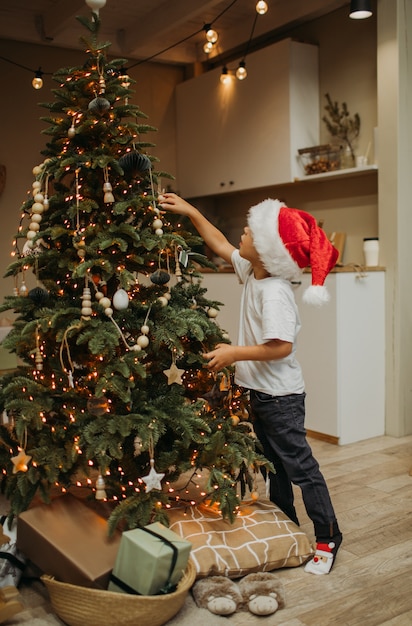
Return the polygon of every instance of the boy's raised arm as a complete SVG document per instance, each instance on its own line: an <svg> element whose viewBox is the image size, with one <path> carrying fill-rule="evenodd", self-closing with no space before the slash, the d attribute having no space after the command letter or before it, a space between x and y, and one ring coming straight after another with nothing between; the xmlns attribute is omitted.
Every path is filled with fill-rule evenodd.
<svg viewBox="0 0 412 626"><path fill-rule="evenodd" d="M232 253L235 248L227 239L220 230L213 225L198 209L174 193L165 193L159 196L158 201L159 206L164 210L189 217L192 223L209 248L218 256L224 259L227 263L231 264L231 259Z"/></svg>

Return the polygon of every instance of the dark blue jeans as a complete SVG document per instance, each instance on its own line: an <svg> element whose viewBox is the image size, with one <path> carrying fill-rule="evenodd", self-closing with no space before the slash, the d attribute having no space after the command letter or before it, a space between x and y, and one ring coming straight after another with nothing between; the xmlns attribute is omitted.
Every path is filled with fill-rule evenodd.
<svg viewBox="0 0 412 626"><path fill-rule="evenodd" d="M255 432L262 445L265 457L273 463L276 473L270 473L270 499L294 522L299 523L295 509L292 483L300 487L304 504L308 515L313 523L317 540L330 538L340 534L327 486L318 464L307 441L304 424L305 416L305 393L282 396L272 396L262 392L250 390L250 401Z"/></svg>

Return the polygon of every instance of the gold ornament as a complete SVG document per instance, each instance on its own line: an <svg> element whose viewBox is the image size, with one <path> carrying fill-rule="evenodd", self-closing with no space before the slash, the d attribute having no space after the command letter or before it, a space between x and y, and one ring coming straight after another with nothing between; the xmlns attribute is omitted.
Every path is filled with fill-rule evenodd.
<svg viewBox="0 0 412 626"><path fill-rule="evenodd" d="M31 456L26 454L25 450L19 447L19 452L17 456L10 458L14 466L13 469L13 474L14 474L20 471L25 473L28 469L28 464L32 458Z"/></svg>
<svg viewBox="0 0 412 626"><path fill-rule="evenodd" d="M168 385L175 383L182 385L183 384L182 377L185 371L186 370L177 368L176 364L174 361L171 365L171 367L163 372L167 377L168 379Z"/></svg>

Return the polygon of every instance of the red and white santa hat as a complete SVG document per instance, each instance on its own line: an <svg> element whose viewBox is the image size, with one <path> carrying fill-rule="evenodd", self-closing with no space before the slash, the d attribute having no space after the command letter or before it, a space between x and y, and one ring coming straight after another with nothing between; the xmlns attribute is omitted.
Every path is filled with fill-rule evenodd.
<svg viewBox="0 0 412 626"><path fill-rule="evenodd" d="M314 217L305 211L287 207L277 200L267 199L262 202L250 208L248 215L248 224L252 234L254 244L266 270L272 275L291 281L298 279L303 269L310 266L312 273L312 285L305 290L303 300L307 303L319 306L329 300L329 295L324 283L327 275L335 265L339 254L327 238L326 233L318 226Z"/></svg>

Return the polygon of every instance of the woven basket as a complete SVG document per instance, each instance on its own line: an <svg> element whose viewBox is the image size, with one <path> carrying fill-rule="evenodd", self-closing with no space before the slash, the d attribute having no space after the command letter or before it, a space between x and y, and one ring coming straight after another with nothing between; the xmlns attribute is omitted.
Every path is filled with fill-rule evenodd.
<svg viewBox="0 0 412 626"><path fill-rule="evenodd" d="M161 626L177 614L184 604L188 591L194 583L196 576L196 569L193 563L189 560L187 568L175 592L165 595L141 596L83 587L67 583L60 582L49 576L43 574L42 579L49 593L52 606L57 615L69 626L137 626Z"/></svg>

